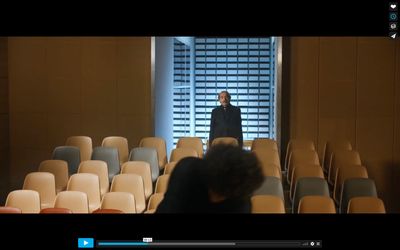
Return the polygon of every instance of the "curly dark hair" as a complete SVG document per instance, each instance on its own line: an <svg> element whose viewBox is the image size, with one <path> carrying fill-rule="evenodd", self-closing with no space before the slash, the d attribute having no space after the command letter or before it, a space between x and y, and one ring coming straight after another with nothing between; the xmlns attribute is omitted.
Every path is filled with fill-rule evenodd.
<svg viewBox="0 0 400 250"><path fill-rule="evenodd" d="M236 146L222 144L220 145L216 145L209 149L204 158L206 162L206 181L210 190L227 198L242 198L249 197L262 183L264 179L260 163L259 162L255 155Z"/></svg>

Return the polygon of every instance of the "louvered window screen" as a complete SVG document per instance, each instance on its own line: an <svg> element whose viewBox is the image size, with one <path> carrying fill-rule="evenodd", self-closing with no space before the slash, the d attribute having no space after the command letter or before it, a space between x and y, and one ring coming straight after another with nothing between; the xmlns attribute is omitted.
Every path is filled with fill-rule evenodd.
<svg viewBox="0 0 400 250"><path fill-rule="evenodd" d="M271 37L263 38L209 38L195 37L195 73L195 135L202 138L205 142L208 138L211 114L212 109L219 105L217 94L223 90L228 90L231 95L231 103L241 108L242 116L243 136L245 140L251 140L255 138L262 137L275 138L274 129L274 109L275 97L274 74L274 51L273 40Z"/></svg>

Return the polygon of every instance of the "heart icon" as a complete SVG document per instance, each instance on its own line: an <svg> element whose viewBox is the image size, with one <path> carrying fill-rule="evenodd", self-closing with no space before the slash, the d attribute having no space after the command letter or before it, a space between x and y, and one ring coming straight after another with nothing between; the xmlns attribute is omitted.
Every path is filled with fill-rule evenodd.
<svg viewBox="0 0 400 250"><path fill-rule="evenodd" d="M393 9L395 9L397 5L396 4L392 4L389 6Z"/></svg>

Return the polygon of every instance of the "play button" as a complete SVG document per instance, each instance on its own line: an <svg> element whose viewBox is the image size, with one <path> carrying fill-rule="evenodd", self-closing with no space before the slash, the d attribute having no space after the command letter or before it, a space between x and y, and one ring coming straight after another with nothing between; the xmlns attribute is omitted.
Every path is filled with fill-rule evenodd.
<svg viewBox="0 0 400 250"><path fill-rule="evenodd" d="M94 248L94 239L92 238L78 238L78 248Z"/></svg>

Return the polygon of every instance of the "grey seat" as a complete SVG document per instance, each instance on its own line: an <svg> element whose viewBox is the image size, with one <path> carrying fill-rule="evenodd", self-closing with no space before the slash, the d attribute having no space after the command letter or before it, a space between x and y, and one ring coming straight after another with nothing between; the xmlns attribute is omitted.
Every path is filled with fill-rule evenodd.
<svg viewBox="0 0 400 250"><path fill-rule="evenodd" d="M111 183L114 176L120 173L120 163L118 154L118 150L117 148L105 147L97 147L95 148L94 148L92 153L91 160L99 160L103 161L107 163L108 170L108 174L109 182Z"/></svg>
<svg viewBox="0 0 400 250"><path fill-rule="evenodd" d="M160 169L159 170L157 151L155 148L138 147L132 149L129 156L129 161L144 161L149 163L150 165L152 182L156 181L159 175Z"/></svg>
<svg viewBox="0 0 400 250"><path fill-rule="evenodd" d="M293 213L297 213L300 200L305 196L325 196L329 197L329 187L327 182L325 179L317 177L303 177L299 179L298 179L296 183L293 200L292 207L292 211Z"/></svg>
<svg viewBox="0 0 400 250"><path fill-rule="evenodd" d="M55 148L53 152L52 159L59 160L63 160L67 162L68 164L68 169L69 175L76 174L80 163L80 150L78 147L72 146L60 146Z"/></svg>
<svg viewBox="0 0 400 250"><path fill-rule="evenodd" d="M372 179L362 178L352 178L345 180L345 181L343 185L341 197L340 202L340 213L347 213L347 209L349 201L353 198L356 197L368 196L373 197L378 197L375 183Z"/></svg>
<svg viewBox="0 0 400 250"><path fill-rule="evenodd" d="M255 195L271 195L280 197L282 200L283 202L284 200L284 194L281 180L279 178L271 176L266 176L265 178L264 176L264 181L262 185L253 193L253 197Z"/></svg>

